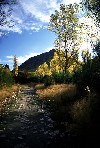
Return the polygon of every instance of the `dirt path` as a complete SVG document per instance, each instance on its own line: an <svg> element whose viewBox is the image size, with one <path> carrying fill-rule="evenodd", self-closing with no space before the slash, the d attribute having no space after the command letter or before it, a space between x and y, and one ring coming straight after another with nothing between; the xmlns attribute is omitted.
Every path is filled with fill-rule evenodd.
<svg viewBox="0 0 100 148"><path fill-rule="evenodd" d="M54 129L54 123L50 117L50 113L46 110L45 111L42 104L43 103L38 101L38 97L34 92L33 88L29 87L26 87L18 93L18 96L15 95L15 102L14 102L10 105L9 106L3 115L0 116L1 120L0 125L0 148L34 148L48 148L52 147L52 143L55 143L56 139L56 137L63 137L64 135L65 134L56 129Z"/></svg>

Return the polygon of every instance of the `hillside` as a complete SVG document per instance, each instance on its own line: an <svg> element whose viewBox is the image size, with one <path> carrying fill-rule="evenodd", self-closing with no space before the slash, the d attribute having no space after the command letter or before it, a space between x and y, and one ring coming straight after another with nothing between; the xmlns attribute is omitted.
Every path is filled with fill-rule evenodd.
<svg viewBox="0 0 100 148"><path fill-rule="evenodd" d="M47 62L47 63L53 58L54 52L56 50L53 49L48 52L43 53L39 55L32 57L27 60L19 66L19 70L23 70L34 71L38 68L37 67L45 62Z"/></svg>

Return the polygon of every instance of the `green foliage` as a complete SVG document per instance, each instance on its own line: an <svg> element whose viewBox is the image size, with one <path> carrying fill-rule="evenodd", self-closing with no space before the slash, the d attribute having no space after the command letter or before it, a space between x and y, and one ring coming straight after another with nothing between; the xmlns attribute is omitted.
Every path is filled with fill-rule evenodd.
<svg viewBox="0 0 100 148"><path fill-rule="evenodd" d="M73 79L73 74L68 72L65 74L64 72L56 73L58 72L53 72L52 74L53 80L54 78L55 83L72 83Z"/></svg>
<svg viewBox="0 0 100 148"><path fill-rule="evenodd" d="M93 89L99 94L100 92L100 61L99 57L95 57L92 61L91 70L91 84Z"/></svg>
<svg viewBox="0 0 100 148"><path fill-rule="evenodd" d="M57 45L59 50L60 49L64 48L63 49L65 50L65 68L64 66L65 70L65 74L69 66L68 66L70 58L71 59L77 60L78 56L78 49L74 48L77 47L77 39L78 29L77 31L78 25L78 6L75 2L75 4L71 5L73 4L67 5L61 4L60 7L60 11L55 10L55 14L52 14L50 17L50 22L48 28L50 30L56 33L57 37L56 47ZM70 56L68 55L69 53L70 55Z"/></svg>
<svg viewBox="0 0 100 148"><path fill-rule="evenodd" d="M100 91L100 61L98 57L93 58L95 59L89 60L83 64L80 68L77 69L74 73L73 79L76 84L77 84L78 88L81 93L79 94L82 94L85 90L85 89L88 85L89 87L93 92L94 89L97 93L98 92Z"/></svg>
<svg viewBox="0 0 100 148"><path fill-rule="evenodd" d="M65 52L61 50L57 50L56 48L56 51L54 53L53 60L52 58L49 65L51 66L48 66L46 62L38 67L38 69L34 72L35 76L39 77L39 79L43 82L42 78L43 79L46 76L45 84L47 80L48 82L49 80L47 79L51 78L52 79L53 77L53 81L56 83L71 83L73 79L73 73L78 66L79 64L80 66L79 62L76 62L71 59L69 61L69 67L66 73L64 72L65 66ZM50 83L52 83L51 81Z"/></svg>
<svg viewBox="0 0 100 148"><path fill-rule="evenodd" d="M63 72L57 73L58 72L53 72L53 74L52 75L55 82L56 83L64 83L65 81L65 74Z"/></svg>
<svg viewBox="0 0 100 148"><path fill-rule="evenodd" d="M87 11L88 15L92 16L91 15L91 13L94 14L95 18L96 17L97 22L99 22L100 24L100 1L98 0L82 0L82 2L83 8L84 6Z"/></svg>
<svg viewBox="0 0 100 148"><path fill-rule="evenodd" d="M54 84L54 81L52 76L45 75L43 78L43 81L45 86L50 86L48 85Z"/></svg>
<svg viewBox="0 0 100 148"><path fill-rule="evenodd" d="M28 78L27 80L27 73L28 75L27 71L21 71L23 72L18 72L18 74L15 78L16 82L19 83L23 84L27 83Z"/></svg>
<svg viewBox="0 0 100 148"><path fill-rule="evenodd" d="M4 86L9 86L15 83L14 82L13 76L9 69L6 67L1 65L0 68L0 87L2 88Z"/></svg>
<svg viewBox="0 0 100 148"><path fill-rule="evenodd" d="M90 54L88 50L83 50L82 53L82 58L84 63L88 62L91 58L91 52Z"/></svg>
<svg viewBox="0 0 100 148"><path fill-rule="evenodd" d="M19 71L18 75L19 76L15 77L16 83L25 84L33 82L34 83L38 83L40 80L40 78L33 73L35 72L28 72L24 70L25 71Z"/></svg>
<svg viewBox="0 0 100 148"><path fill-rule="evenodd" d="M97 57L98 56L100 60L100 40L95 46L93 50Z"/></svg>
<svg viewBox="0 0 100 148"><path fill-rule="evenodd" d="M85 93L85 89L88 85L90 88L91 80L91 76L90 63L86 64L88 63L85 64L81 66L83 67L77 69L74 73L73 77L73 81L76 85L77 83L78 92L79 90L79 96L83 95ZM87 66L87 70L86 68Z"/></svg>

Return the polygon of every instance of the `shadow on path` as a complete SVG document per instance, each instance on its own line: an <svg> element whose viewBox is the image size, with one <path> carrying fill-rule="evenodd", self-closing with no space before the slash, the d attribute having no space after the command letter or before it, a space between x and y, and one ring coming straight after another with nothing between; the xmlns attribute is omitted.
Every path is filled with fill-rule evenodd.
<svg viewBox="0 0 100 148"><path fill-rule="evenodd" d="M26 87L18 93L18 96L15 95L15 102L8 107L6 111L0 116L0 148L34 148L48 148L57 146L55 142L56 141L56 137L60 137L59 138L64 136L64 133L56 129L54 129L54 122L50 117L50 113L46 110L43 109L42 102L40 102L38 101L38 97L34 92L33 88L27 87Z"/></svg>

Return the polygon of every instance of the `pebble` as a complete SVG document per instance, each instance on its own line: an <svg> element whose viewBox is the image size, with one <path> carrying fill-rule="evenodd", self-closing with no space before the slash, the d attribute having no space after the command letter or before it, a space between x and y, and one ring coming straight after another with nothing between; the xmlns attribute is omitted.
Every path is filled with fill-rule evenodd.
<svg viewBox="0 0 100 148"><path fill-rule="evenodd" d="M24 138L22 137L18 137L18 139L22 140Z"/></svg>

